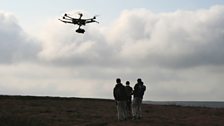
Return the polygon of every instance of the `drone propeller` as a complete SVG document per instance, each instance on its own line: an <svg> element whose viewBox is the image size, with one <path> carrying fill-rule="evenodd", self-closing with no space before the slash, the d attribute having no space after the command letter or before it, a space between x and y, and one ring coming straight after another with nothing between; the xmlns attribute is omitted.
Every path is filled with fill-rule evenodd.
<svg viewBox="0 0 224 126"><path fill-rule="evenodd" d="M95 18L100 16L101 15L96 15L92 18L95 19L97 19Z"/></svg>
<svg viewBox="0 0 224 126"><path fill-rule="evenodd" d="M83 16L83 13L82 13L78 11L79 12L76 12L72 14L73 16L76 15Z"/></svg>
<svg viewBox="0 0 224 126"><path fill-rule="evenodd" d="M78 15L83 16L83 14L79 12L78 11Z"/></svg>

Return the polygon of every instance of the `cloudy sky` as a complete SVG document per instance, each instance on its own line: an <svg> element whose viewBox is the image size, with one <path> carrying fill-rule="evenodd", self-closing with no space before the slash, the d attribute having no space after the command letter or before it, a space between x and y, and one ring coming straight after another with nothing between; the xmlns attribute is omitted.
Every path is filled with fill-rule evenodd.
<svg viewBox="0 0 224 126"><path fill-rule="evenodd" d="M133 87L136 82L137 78L142 78L147 88L144 99L147 100L195 100L218 101L224 101L224 36L224 0L170 0L165 2L161 0L115 0L111 1L101 0L65 0L38 0L34 1L28 0L0 0L0 94L9 95L27 95L50 96L103 98L113 99L112 90L115 85L116 78L121 78L124 84L128 79ZM97 19L101 24L90 24L83 27L86 31L84 35L75 33L77 26L65 24L57 20L66 12L76 16L76 12L84 12L84 17L90 17L96 14L100 15Z"/></svg>

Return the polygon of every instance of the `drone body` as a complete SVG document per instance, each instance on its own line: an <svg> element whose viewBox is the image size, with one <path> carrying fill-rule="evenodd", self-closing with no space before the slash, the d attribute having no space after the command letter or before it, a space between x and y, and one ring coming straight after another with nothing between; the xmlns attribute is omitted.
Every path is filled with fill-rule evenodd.
<svg viewBox="0 0 224 126"><path fill-rule="evenodd" d="M74 18L65 13L63 17L61 18L63 19L58 19L61 21L65 23L70 23L71 24L78 25L79 26L77 30L75 31L78 33L82 33L82 34L86 31L80 27L83 26L84 26L88 23L94 23L92 22L100 23L94 19L96 19L96 16L95 16L92 18L86 19L82 19L83 14L81 13L79 13L79 18Z"/></svg>

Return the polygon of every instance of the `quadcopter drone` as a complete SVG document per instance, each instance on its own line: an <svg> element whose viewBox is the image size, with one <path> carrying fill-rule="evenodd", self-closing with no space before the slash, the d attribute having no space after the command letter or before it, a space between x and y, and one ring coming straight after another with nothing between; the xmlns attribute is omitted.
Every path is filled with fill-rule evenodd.
<svg viewBox="0 0 224 126"><path fill-rule="evenodd" d="M94 19L96 19L96 16L92 17L94 18L85 19L81 19L83 15L82 13L78 13L79 17L80 18L74 18L65 13L63 17L61 18L63 19L58 19L61 21L65 23L70 23L71 24L78 25L79 26L77 30L75 31L78 33L82 33L82 34L86 31L80 27L83 25L85 26L87 23L94 23L92 22L100 23Z"/></svg>

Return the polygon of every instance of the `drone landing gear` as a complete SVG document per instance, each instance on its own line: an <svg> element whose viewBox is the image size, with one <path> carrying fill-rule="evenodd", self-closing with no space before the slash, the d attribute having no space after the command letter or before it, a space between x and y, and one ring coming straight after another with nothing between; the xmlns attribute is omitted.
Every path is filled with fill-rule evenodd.
<svg viewBox="0 0 224 126"><path fill-rule="evenodd" d="M79 28L75 31L78 33L82 33L82 34L86 31L83 29Z"/></svg>

